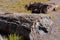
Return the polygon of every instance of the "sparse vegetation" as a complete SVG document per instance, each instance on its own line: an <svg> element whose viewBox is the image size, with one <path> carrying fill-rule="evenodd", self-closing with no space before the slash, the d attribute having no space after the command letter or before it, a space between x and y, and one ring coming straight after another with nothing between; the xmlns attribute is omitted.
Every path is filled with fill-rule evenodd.
<svg viewBox="0 0 60 40"><path fill-rule="evenodd" d="M23 36L21 36L14 34L10 34L8 38L4 38L4 40L23 40Z"/></svg>
<svg viewBox="0 0 60 40"><path fill-rule="evenodd" d="M60 10L60 4L56 9L55 7L56 11L59 10Z"/></svg>
<svg viewBox="0 0 60 40"><path fill-rule="evenodd" d="M49 14L52 19L54 19L56 17L52 14Z"/></svg>
<svg viewBox="0 0 60 40"><path fill-rule="evenodd" d="M22 12L26 12L30 13L30 11L27 11L24 7L25 5L29 3L40 2L47 2L49 0L22 0L24 1L20 0L0 0L0 8L1 6L0 10L6 12L18 12L18 13Z"/></svg>

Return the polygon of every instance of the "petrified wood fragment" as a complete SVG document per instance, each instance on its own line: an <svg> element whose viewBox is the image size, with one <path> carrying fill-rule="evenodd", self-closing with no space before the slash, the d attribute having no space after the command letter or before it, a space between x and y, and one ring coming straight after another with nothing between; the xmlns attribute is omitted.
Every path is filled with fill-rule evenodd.
<svg viewBox="0 0 60 40"><path fill-rule="evenodd" d="M54 3L46 3L40 2L36 2L34 3L30 3L25 6L25 7L27 10L31 10L33 14L34 13L39 13L37 14L42 13L46 13L50 11L55 11L55 7L56 8L59 6Z"/></svg>
<svg viewBox="0 0 60 40"><path fill-rule="evenodd" d="M23 35L25 39L26 40L34 40L32 39L36 40L39 39L40 40L38 37L40 37L44 35L49 34L51 31L51 26L53 22L52 23L51 17L45 14L38 14L40 15L36 14L20 14L16 13L18 14L12 13L14 14L10 13L12 14L8 13L2 13L4 14L0 13L0 32L11 34L9 33L15 33L21 35ZM39 35L40 36L38 36L38 35ZM35 37L34 38L34 36L35 36ZM36 38L37 38L38 39L36 39Z"/></svg>

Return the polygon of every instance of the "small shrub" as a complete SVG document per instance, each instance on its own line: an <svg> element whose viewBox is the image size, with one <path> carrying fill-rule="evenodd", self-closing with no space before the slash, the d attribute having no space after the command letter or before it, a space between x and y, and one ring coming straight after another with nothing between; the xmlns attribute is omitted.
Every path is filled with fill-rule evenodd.
<svg viewBox="0 0 60 40"><path fill-rule="evenodd" d="M23 40L23 36L15 35L17 34L10 34L8 38L5 37L4 40Z"/></svg>
<svg viewBox="0 0 60 40"><path fill-rule="evenodd" d="M9 36L9 40L22 40L22 36L19 36L15 34L10 34Z"/></svg>

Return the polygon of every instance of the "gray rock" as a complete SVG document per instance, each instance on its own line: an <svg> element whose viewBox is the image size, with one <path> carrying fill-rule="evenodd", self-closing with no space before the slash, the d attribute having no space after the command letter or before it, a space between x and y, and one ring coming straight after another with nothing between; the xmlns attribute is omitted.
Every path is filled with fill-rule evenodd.
<svg viewBox="0 0 60 40"><path fill-rule="evenodd" d="M0 40L3 40L3 38L0 34Z"/></svg>
<svg viewBox="0 0 60 40"><path fill-rule="evenodd" d="M43 18L38 20L38 18L33 24L32 29L31 27L30 39L33 40L42 40L40 38L48 35L49 34L50 35L51 34L52 24L53 24L52 20L48 17L44 16L46 17L41 17Z"/></svg>
<svg viewBox="0 0 60 40"><path fill-rule="evenodd" d="M49 15L41 14L17 14L13 13L15 14L3 13L5 14L1 14L0 17L0 30L4 32L2 33L9 33L7 34L13 33L20 34L18 35L23 35L25 39L26 40L34 40L32 39L36 40L41 40L39 38L45 35L50 34L52 28L51 27L52 23L53 23L50 16ZM36 38L37 38L38 39L36 39Z"/></svg>

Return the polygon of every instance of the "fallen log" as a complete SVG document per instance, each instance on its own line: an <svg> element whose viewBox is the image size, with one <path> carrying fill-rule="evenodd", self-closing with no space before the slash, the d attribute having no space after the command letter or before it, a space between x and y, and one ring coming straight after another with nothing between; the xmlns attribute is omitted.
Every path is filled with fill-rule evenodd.
<svg viewBox="0 0 60 40"><path fill-rule="evenodd" d="M46 14L18 14L18 13L0 13L0 32L7 33L10 34L11 32L12 34L16 33L16 34L23 35L25 39L24 40L37 40L38 39L38 40L41 40L39 39L40 37L50 33L52 28L51 28L51 26L53 22L52 22L51 17L49 15L46 15ZM38 35L40 35L38 36ZM35 34L35 35L34 34ZM34 37L35 36L35 37Z"/></svg>

